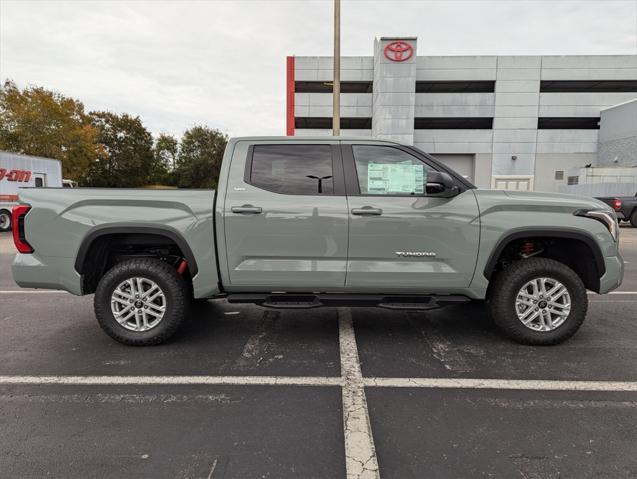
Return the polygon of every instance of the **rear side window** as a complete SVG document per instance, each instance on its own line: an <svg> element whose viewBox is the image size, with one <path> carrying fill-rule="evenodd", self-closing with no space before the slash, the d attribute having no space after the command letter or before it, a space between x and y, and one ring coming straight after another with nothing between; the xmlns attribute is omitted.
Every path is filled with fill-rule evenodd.
<svg viewBox="0 0 637 479"><path fill-rule="evenodd" d="M330 145L291 145L254 145L249 178L249 183L260 188L277 193L303 195L334 194L332 155L332 149Z"/></svg>

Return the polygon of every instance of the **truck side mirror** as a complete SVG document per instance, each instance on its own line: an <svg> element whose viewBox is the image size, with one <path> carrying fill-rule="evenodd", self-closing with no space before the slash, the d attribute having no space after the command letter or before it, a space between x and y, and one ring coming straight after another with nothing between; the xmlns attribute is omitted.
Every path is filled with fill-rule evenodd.
<svg viewBox="0 0 637 479"><path fill-rule="evenodd" d="M443 197L451 197L455 196L459 193L459 189L450 175L445 172L433 171L429 171L427 175L426 186L426 192L428 196Z"/></svg>

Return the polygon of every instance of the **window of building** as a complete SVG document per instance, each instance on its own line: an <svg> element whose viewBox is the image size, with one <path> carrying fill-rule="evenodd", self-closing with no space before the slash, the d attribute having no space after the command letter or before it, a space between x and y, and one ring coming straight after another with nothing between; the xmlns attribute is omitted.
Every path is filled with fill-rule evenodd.
<svg viewBox="0 0 637 479"><path fill-rule="evenodd" d="M416 93L489 93L495 91L495 81L416 81Z"/></svg>
<svg viewBox="0 0 637 479"><path fill-rule="evenodd" d="M334 194L332 156L332 150L331 145L254 145L250 168L249 183L260 188L277 193L303 195Z"/></svg>
<svg viewBox="0 0 637 479"><path fill-rule="evenodd" d="M555 180L557 180L562 181L564 178L564 171L562 170L556 170L555 173Z"/></svg>
<svg viewBox="0 0 637 479"><path fill-rule="evenodd" d="M35 180L35 187L43 187L44 185L43 178L41 177L36 177Z"/></svg>
<svg viewBox="0 0 637 479"><path fill-rule="evenodd" d="M538 129L599 129L599 125L600 117L542 117L538 119Z"/></svg>
<svg viewBox="0 0 637 479"><path fill-rule="evenodd" d="M295 117L295 129L332 129L332 117ZM372 118L341 117L340 124L341 129L372 129Z"/></svg>
<svg viewBox="0 0 637 479"><path fill-rule="evenodd" d="M570 185L578 185L579 183L579 177L577 176L569 176L567 180L567 184Z"/></svg>
<svg viewBox="0 0 637 479"><path fill-rule="evenodd" d="M353 145L353 151L361 195L424 195L428 168L423 162L411 155L397 148L383 146L363 145Z"/></svg>
<svg viewBox="0 0 637 479"><path fill-rule="evenodd" d="M419 118L415 118L414 125L414 129L492 129L493 123L493 118L489 117L441 117L437 118L429 117L421 117Z"/></svg>
<svg viewBox="0 0 637 479"><path fill-rule="evenodd" d="M572 92L637 92L637 79L635 80L546 80L542 80L540 84L540 92L557 92L561 93Z"/></svg>
<svg viewBox="0 0 637 479"><path fill-rule="evenodd" d="M333 93L333 83L329 81L324 82L322 81L295 81L295 93ZM369 81L341 81L341 93L373 93L373 82Z"/></svg>

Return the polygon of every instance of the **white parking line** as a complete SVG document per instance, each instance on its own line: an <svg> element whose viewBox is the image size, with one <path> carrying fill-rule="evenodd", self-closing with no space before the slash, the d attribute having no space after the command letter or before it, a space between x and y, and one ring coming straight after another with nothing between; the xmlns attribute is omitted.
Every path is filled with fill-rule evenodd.
<svg viewBox="0 0 637 479"><path fill-rule="evenodd" d="M204 385L307 386L344 386L347 381L343 378L337 377L254 376L71 376L59 375L57 376L0 376L0 385L62 385L66 386L85 385L157 385ZM540 391L545 390L572 391L626 392L637 392L637 381L576 381L554 380L522 380L467 378L413 378L361 377L354 382L366 387L451 389L487 389Z"/></svg>
<svg viewBox="0 0 637 479"><path fill-rule="evenodd" d="M0 294L71 294L65 291L53 290L0 290Z"/></svg>
<svg viewBox="0 0 637 479"><path fill-rule="evenodd" d="M366 378L363 380L365 387L421 388L444 389L452 388L459 389L489 389L512 390L528 390L589 391L612 392L637 392L637 382L605 381L574 381L552 380L518 380L496 379L448 378Z"/></svg>
<svg viewBox="0 0 637 479"><path fill-rule="evenodd" d="M602 294L601 295L597 293L588 291L590 292L586 294L599 296L612 295L637 295L637 291L613 291L608 293Z"/></svg>
<svg viewBox="0 0 637 479"><path fill-rule="evenodd" d="M368 478L378 479L380 475L370 423L363 380L351 314L351 310L347 308L338 308L341 373L343 382L342 395L346 466L346 474L348 479Z"/></svg>
<svg viewBox="0 0 637 479"><path fill-rule="evenodd" d="M340 377L313 377L273 376L0 376L0 385L248 385L281 386L342 386L342 381Z"/></svg>

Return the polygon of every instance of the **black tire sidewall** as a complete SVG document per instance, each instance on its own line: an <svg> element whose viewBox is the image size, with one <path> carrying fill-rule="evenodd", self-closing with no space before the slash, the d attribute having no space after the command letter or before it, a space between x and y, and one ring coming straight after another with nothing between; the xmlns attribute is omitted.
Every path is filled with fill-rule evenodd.
<svg viewBox="0 0 637 479"><path fill-rule="evenodd" d="M497 279L491 300L492 316L497 325L510 337L519 342L526 344L546 345L559 343L569 338L581 327L586 315L588 304L586 289L577 274L567 266L556 261L544 258L533 258L514 263L501 273ZM567 318L560 326L551 331L535 331L527 327L519 320L516 310L516 296L524 284L539 277L548 277L559 281L567 288L571 301L571 309Z"/></svg>
<svg viewBox="0 0 637 479"><path fill-rule="evenodd" d="M12 216L10 211L5 209L0 209L0 215L4 214L8 215L9 221L8 227L3 229L0 225L0 232L6 232L11 231L12 227Z"/></svg>
<svg viewBox="0 0 637 479"><path fill-rule="evenodd" d="M630 217L630 223L632 226L637 228L637 210L634 210Z"/></svg>
<svg viewBox="0 0 637 479"><path fill-rule="evenodd" d="M96 316L101 327L110 336L120 342L131 345L151 345L163 342L173 335L182 322L186 313L187 299L187 288L183 280L173 268L160 260L148 259L133 259L117 264L102 277L95 292L94 303ZM166 312L158 325L148 331L140 332L128 330L117 322L112 312L110 303L112 294L119 284L133 277L141 277L146 278L156 283L162 291L166 299Z"/></svg>

